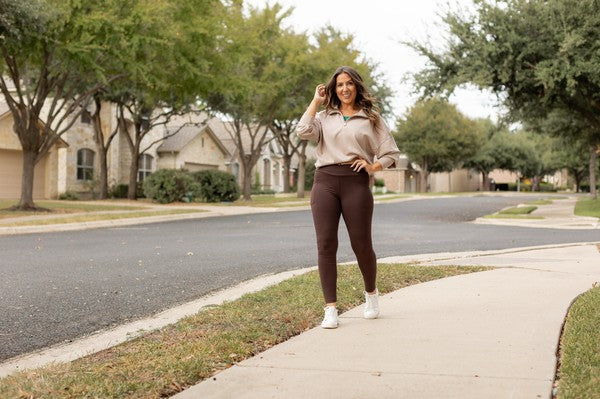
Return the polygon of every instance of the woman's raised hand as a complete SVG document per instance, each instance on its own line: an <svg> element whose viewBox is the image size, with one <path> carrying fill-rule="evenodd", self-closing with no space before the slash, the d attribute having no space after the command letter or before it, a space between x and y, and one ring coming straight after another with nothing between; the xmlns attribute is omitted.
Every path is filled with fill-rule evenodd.
<svg viewBox="0 0 600 399"><path fill-rule="evenodd" d="M323 84L319 84L316 88L314 98L313 100L318 102L319 104L323 104L326 100L326 86Z"/></svg>

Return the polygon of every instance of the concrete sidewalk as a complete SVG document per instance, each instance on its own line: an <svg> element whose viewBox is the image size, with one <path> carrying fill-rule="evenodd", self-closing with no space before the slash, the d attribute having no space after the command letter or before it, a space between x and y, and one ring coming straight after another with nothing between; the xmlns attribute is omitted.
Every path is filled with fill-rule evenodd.
<svg viewBox="0 0 600 399"><path fill-rule="evenodd" d="M476 256L465 255L459 258L429 262L428 265L452 264L496 266L495 270L447 278L407 287L381 297L382 316L375 320L363 320L361 307L342 313L340 327L334 330L312 329L216 375L173 397L178 399L195 398L447 398L548 398L551 394L555 371L557 347L562 326L567 310L574 299L600 280L600 254L597 244L587 244ZM386 261L405 261L403 256Z"/></svg>

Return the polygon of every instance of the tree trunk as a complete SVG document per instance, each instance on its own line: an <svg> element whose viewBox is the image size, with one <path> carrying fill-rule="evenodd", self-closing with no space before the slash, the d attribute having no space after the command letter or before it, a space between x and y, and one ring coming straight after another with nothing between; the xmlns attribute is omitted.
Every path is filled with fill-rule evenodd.
<svg viewBox="0 0 600 399"><path fill-rule="evenodd" d="M289 193L290 191L290 172L291 156L287 155L283 155L283 161L284 165L283 166L284 174L283 189L284 193Z"/></svg>
<svg viewBox="0 0 600 399"><path fill-rule="evenodd" d="M96 146L96 150L99 156L99 199L106 199L108 196L108 184L107 180L108 176L107 165L107 160L108 144L105 144L104 132L102 131L101 116L101 111L102 103L99 96L95 94L94 99L95 109L92 118L94 133L94 139Z"/></svg>
<svg viewBox="0 0 600 399"><path fill-rule="evenodd" d="M107 180L108 176L107 165L107 149L103 146L97 146L98 153L99 157L99 199L104 199L108 198L108 184Z"/></svg>
<svg viewBox="0 0 600 399"><path fill-rule="evenodd" d="M427 192L427 182L428 168L428 164L427 160L423 160L421 167L420 180L420 192L424 192L423 193Z"/></svg>
<svg viewBox="0 0 600 399"><path fill-rule="evenodd" d="M137 177L139 165L139 140L136 141L131 149L131 164L129 176L128 199L132 200L136 200L137 182Z"/></svg>
<svg viewBox="0 0 600 399"><path fill-rule="evenodd" d="M590 192L591 196L595 199L597 199L596 180L596 160L597 156L596 151L596 146L591 144L590 149L589 172Z"/></svg>
<svg viewBox="0 0 600 399"><path fill-rule="evenodd" d="M489 176L487 172L481 172L482 174L482 191L490 191L490 180Z"/></svg>
<svg viewBox="0 0 600 399"><path fill-rule="evenodd" d="M579 194L580 190L581 181L583 177L583 173L579 173L579 171L575 169L573 169L568 171L572 174L575 181L575 192Z"/></svg>
<svg viewBox="0 0 600 399"><path fill-rule="evenodd" d="M301 146L301 151L298 152L299 160L298 170L297 193L298 198L305 198L305 182L306 160L306 148L308 143L306 140Z"/></svg>
<svg viewBox="0 0 600 399"><path fill-rule="evenodd" d="M22 210L35 210L36 207L33 201L33 194L34 174L36 153L30 150L23 149L23 167L21 187L21 197L17 209Z"/></svg>
<svg viewBox="0 0 600 399"><path fill-rule="evenodd" d="M243 164L243 172L242 191L243 199L246 201L251 201L252 183L252 168L247 165Z"/></svg>
<svg viewBox="0 0 600 399"><path fill-rule="evenodd" d="M540 176L534 176L532 180L532 192L535 191L539 192L540 190L540 184L542 177Z"/></svg>

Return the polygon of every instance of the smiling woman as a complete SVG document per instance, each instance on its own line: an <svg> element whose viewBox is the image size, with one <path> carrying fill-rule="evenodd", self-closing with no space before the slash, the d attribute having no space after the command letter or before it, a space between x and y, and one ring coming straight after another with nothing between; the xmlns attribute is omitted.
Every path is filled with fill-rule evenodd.
<svg viewBox="0 0 600 399"><path fill-rule="evenodd" d="M338 242L337 234L340 217L342 214L350 236L352 248L357 258L364 282L366 304L363 317L370 319L378 317L379 313L376 279L377 270L376 257L372 247L371 228L373 209L373 199L369 185L370 175L398 162L399 152L395 142L379 113L376 103L356 70L346 65L337 69L327 84L318 84L312 101L296 127L299 138L317 141L317 168L311 193L311 206L317 238L319 274L326 304L325 317L321 325L324 328L336 328L338 324L336 301L337 264L336 259ZM318 108L324 104L326 110L317 113Z"/></svg>

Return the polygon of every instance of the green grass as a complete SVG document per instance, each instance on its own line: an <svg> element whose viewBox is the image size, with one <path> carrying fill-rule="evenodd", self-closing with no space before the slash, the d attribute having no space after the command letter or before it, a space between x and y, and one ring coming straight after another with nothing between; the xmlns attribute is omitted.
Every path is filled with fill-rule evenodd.
<svg viewBox="0 0 600 399"><path fill-rule="evenodd" d="M310 195L308 194L303 198L298 198L294 192L290 194L276 195L270 194L252 195L252 201L244 201L242 198L234 202L233 205L242 206L258 207L285 206L295 205L299 206L308 205L310 202Z"/></svg>
<svg viewBox="0 0 600 399"><path fill-rule="evenodd" d="M498 214L507 215L524 215L529 214L538 208L535 206L522 206L520 207L515 207L504 209L498 212Z"/></svg>
<svg viewBox="0 0 600 399"><path fill-rule="evenodd" d="M374 196L374 200L377 201L387 201L392 200L405 198L409 198L413 196L415 194L396 194L392 195L384 197L380 197L377 195Z"/></svg>
<svg viewBox="0 0 600 399"><path fill-rule="evenodd" d="M123 213L87 214L53 218L17 221L5 223L0 223L0 227L14 227L21 226L44 225L62 224L88 222L104 220L108 220L136 218L165 215L183 214L203 212L207 212L205 210L193 209L172 209L170 210L154 210Z"/></svg>
<svg viewBox="0 0 600 399"><path fill-rule="evenodd" d="M580 200L576 203L575 208L575 214L581 216L587 216L596 217L600 218L600 198L596 199L588 199Z"/></svg>
<svg viewBox="0 0 600 399"><path fill-rule="evenodd" d="M541 216L527 215L529 214L524 215L514 214L494 214L490 215L486 215L482 217L484 218L493 219L543 219L545 218Z"/></svg>
<svg viewBox="0 0 600 399"><path fill-rule="evenodd" d="M558 399L600 398L600 286L596 286L579 297L570 308L565 325L560 345L560 364L558 372Z"/></svg>
<svg viewBox="0 0 600 399"><path fill-rule="evenodd" d="M18 373L0 380L0 397L5 398L124 398L158 398L172 395L246 358L250 357L317 325L321 319L323 302L317 271L312 271L222 305L210 308L163 329L67 364L55 365ZM454 275L489 270L483 267L424 267L411 265L381 264L378 270L379 289L382 294L410 285ZM362 303L362 278L356 265L338 267L338 307L342 312Z"/></svg>
<svg viewBox="0 0 600 399"><path fill-rule="evenodd" d="M533 212L538 207L534 206L523 206L519 207L514 207L505 209L493 214L483 216L483 218L494 219L544 219L544 217L531 215L529 213Z"/></svg>
<svg viewBox="0 0 600 399"><path fill-rule="evenodd" d="M130 210L137 210L146 209L142 206L114 205L93 204L82 202L46 201L35 201L35 204L40 207L46 208L51 210L51 212L37 212L11 211L6 209L17 204L18 200L0 200L0 219L5 218L10 218L23 216L42 215L47 215L55 213L71 213L88 212L107 211Z"/></svg>
<svg viewBox="0 0 600 399"><path fill-rule="evenodd" d="M553 201L549 199L541 199L539 200L528 202L525 204L532 205L548 205L553 203Z"/></svg>

